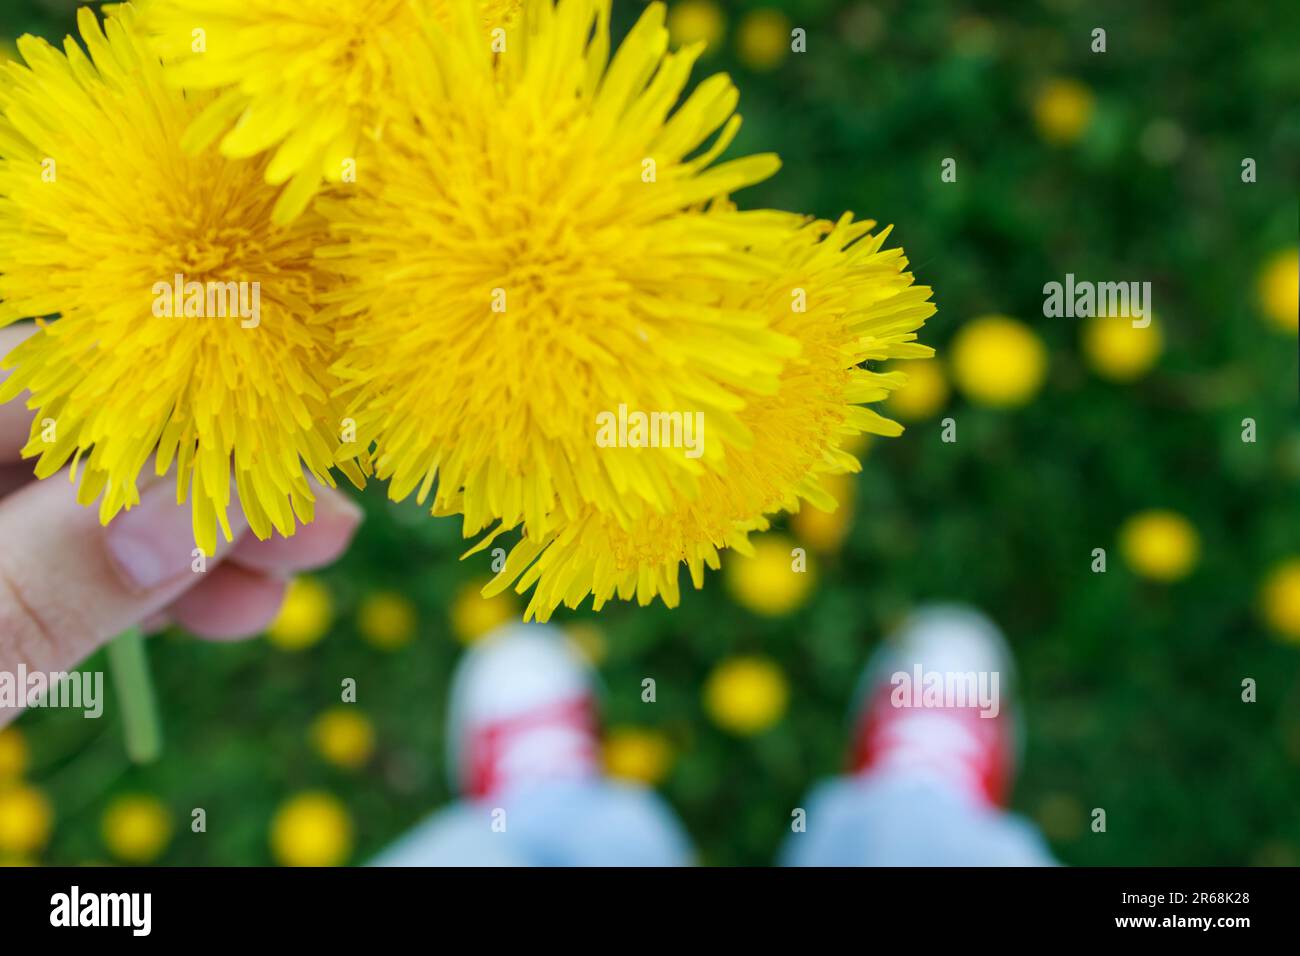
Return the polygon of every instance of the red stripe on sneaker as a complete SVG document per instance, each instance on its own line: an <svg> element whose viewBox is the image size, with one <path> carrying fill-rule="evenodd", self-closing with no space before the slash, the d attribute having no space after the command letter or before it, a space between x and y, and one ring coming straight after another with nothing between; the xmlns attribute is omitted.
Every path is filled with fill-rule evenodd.
<svg viewBox="0 0 1300 956"><path fill-rule="evenodd" d="M512 743L522 734L549 729L572 732L574 738L570 746L554 761L554 765L539 772L542 777L562 777L585 776L595 773L597 764L595 707L591 695L562 699L508 718L482 725L471 732L467 750L469 769L467 780L468 793L474 797L484 797L496 792L507 782L508 774L503 771L502 762Z"/></svg>
<svg viewBox="0 0 1300 956"><path fill-rule="evenodd" d="M981 717L979 706L922 706L900 707L892 703L890 685L883 685L862 713L850 758L850 769L857 774L887 772L892 769L925 769L950 778L988 804L1001 807L1007 803L1012 775L1012 746L1009 719L1003 712L994 717ZM938 726L926 727L916 720L951 720L950 737L944 740Z"/></svg>

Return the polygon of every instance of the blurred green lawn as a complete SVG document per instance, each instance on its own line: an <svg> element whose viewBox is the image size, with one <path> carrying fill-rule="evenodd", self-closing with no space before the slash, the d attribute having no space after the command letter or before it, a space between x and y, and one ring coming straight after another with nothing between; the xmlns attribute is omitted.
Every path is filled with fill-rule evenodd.
<svg viewBox="0 0 1300 956"><path fill-rule="evenodd" d="M933 286L939 310L921 336L947 359L949 341L968 319L994 312L1023 320L1046 345L1050 363L1044 387L1026 406L1000 411L968 401L959 390L899 439L875 441L857 482L854 519L840 548L814 557L818 583L808 602L784 617L764 617L732 602L718 574L673 611L613 605L601 614L557 614L557 622L589 621L603 632L606 723L648 730L669 749L660 784L710 864L769 863L808 785L842 766L846 709L859 666L889 626L920 600L963 599L984 608L1004 627L1017 653L1029 735L1014 806L1043 826L1058 856L1070 864L1296 864L1300 848L1300 646L1271 635L1256 606L1268 570L1300 550L1296 337L1267 322L1256 289L1266 261L1296 245L1300 138L1300 8L1291 2L1239 4L1131 3L775 0L717 5L726 30L695 76L725 69L739 84L745 125L730 155L776 149L785 161L780 175L737 199L834 217L847 208L895 227L920 282ZM144 793L162 800L175 831L158 859L165 864L270 864L267 830L278 805L301 790L329 790L345 805L356 834L350 861L359 863L449 797L442 766L445 688L460 649L448 615L466 584L490 575L488 554L462 562L457 522L427 518L413 502L391 505L375 487L360 497L369 517L355 548L320 576L333 605L324 639L296 653L260 640L229 647L168 635L151 645L168 740L164 760L144 770L127 765L114 712L95 722L67 712L31 712L17 723L30 755L25 779L47 796L55 817L47 846L17 856L46 864L108 861L100 819L116 795ZM1081 353L1079 320L1042 318L1042 286L1070 272L1084 279L1151 280L1165 347L1154 369L1128 385L1100 377ZM756 653L777 662L791 690L784 716L762 734L737 738L712 723L701 699L706 678L721 660ZM1189 577L1167 585L1140 578L1121 559L1116 533L1128 516L1154 506L1185 514L1200 536L1200 558ZM312 721L338 701L340 680L351 677L375 733L374 753L354 771L330 765L311 744ZM1081 83L1095 103L1074 141L1049 145L1035 122L1034 103L1046 83L1061 76ZM361 639L356 610L377 590L405 595L419 614L416 638L388 652ZM56 38L69 27L71 3L4 0L0 37L32 30ZM764 34L746 15L764 7L807 30L807 51L768 66L755 60ZM1090 53L1092 28L1107 29L1108 52ZM189 831L193 807L207 810L207 833ZM1107 833L1090 832L1092 808L1107 810ZM1094 547L1108 550L1106 574L1089 570ZM1257 160L1258 183L1241 182L1242 158ZM625 29L642 4L615 0ZM642 678L657 680L657 703L641 702ZM957 421L958 442L940 441L943 417ZM1257 680L1258 702L1242 703L1241 680ZM1240 441L1244 417L1256 419L1257 442ZM957 181L940 181L944 158L957 159Z"/></svg>

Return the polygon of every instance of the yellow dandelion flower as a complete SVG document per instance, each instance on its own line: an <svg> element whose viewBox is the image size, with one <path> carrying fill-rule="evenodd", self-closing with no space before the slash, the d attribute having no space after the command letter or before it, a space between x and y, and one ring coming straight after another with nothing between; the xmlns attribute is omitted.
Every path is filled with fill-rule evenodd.
<svg viewBox="0 0 1300 956"><path fill-rule="evenodd" d="M983 57L992 55L998 50L999 40L997 26L986 17L970 14L960 14L952 21L950 33L953 49L957 54L968 57Z"/></svg>
<svg viewBox="0 0 1300 956"><path fill-rule="evenodd" d="M1300 557L1291 557L1279 563L1271 569L1261 590L1260 602L1263 617L1270 629L1289 642L1300 643Z"/></svg>
<svg viewBox="0 0 1300 956"><path fill-rule="evenodd" d="M104 844L115 858L129 863L146 864L155 861L165 850L171 839L173 828L171 815L164 804L155 797L147 795L129 795L115 799L104 812L101 829Z"/></svg>
<svg viewBox="0 0 1300 956"><path fill-rule="evenodd" d="M267 184L286 185L275 202L274 221L285 225L300 215L325 183L351 182L356 174L363 131L380 123L377 105L386 100L408 37L419 28L422 10L444 23L476 9L483 34L512 25L520 0L428 0L419 4L403 0L336 0L328 4L301 4L272 0L148 0L143 21L156 50L166 63L169 83L191 90L214 91L203 110L187 127L182 145L191 152L202 151L220 137L219 153L238 160L275 150L262 168Z"/></svg>
<svg viewBox="0 0 1300 956"><path fill-rule="evenodd" d="M453 600L449 613L452 632L462 643L470 644L518 616L518 607L510 594L498 594L485 597L481 592L487 582L479 580L463 586Z"/></svg>
<svg viewBox="0 0 1300 956"><path fill-rule="evenodd" d="M333 600L327 588L313 577L299 576L291 581L279 613L265 633L269 641L283 650L296 651L313 645L325 636L333 622Z"/></svg>
<svg viewBox="0 0 1300 956"><path fill-rule="evenodd" d="M1067 145L1079 139L1091 121L1094 110L1094 97L1090 89L1079 81L1066 78L1056 78L1047 82L1037 91L1033 104L1033 114L1040 136L1047 142L1054 145Z"/></svg>
<svg viewBox="0 0 1300 956"><path fill-rule="evenodd" d="M871 432L861 432L843 436L838 449L860 461L866 457L875 439Z"/></svg>
<svg viewBox="0 0 1300 956"><path fill-rule="evenodd" d="M919 422L930 418L942 410L949 398L950 389L942 368L936 360L909 363L901 368L906 377L904 383L888 395L887 405L890 411L903 422Z"/></svg>
<svg viewBox="0 0 1300 956"><path fill-rule="evenodd" d="M1040 802L1035 816L1045 836L1054 841L1067 841L1075 839L1084 832L1087 813L1085 809L1073 795L1057 792L1046 795Z"/></svg>
<svg viewBox="0 0 1300 956"><path fill-rule="evenodd" d="M308 791L297 795L285 802L277 811L271 823L270 844L274 859L282 866L319 867L340 865L346 862L352 847L352 823L346 807L334 796L326 792Z"/></svg>
<svg viewBox="0 0 1300 956"><path fill-rule="evenodd" d="M594 666L599 666L608 655L608 641L603 630L594 623L586 621L568 623L564 628L565 634L583 657Z"/></svg>
<svg viewBox="0 0 1300 956"><path fill-rule="evenodd" d="M800 542L820 552L829 553L839 549L852 524L856 483L854 476L847 473L828 476L822 480L824 488L838 505L832 509L804 504L790 519L790 526Z"/></svg>
<svg viewBox="0 0 1300 956"><path fill-rule="evenodd" d="M1146 327L1134 327L1131 318L1126 316L1097 316L1085 320L1082 330L1083 351L1088 363L1099 375L1115 381L1126 382L1139 378L1157 362L1163 347L1163 334L1159 322L1153 317Z"/></svg>
<svg viewBox="0 0 1300 956"><path fill-rule="evenodd" d="M795 554L795 542L781 535L764 535L752 543L752 553L738 555L728 562L725 575L727 590L737 603L760 615L778 617L791 613L804 605L811 594L816 580L815 568L806 555Z"/></svg>
<svg viewBox="0 0 1300 956"><path fill-rule="evenodd" d="M721 40L725 32L726 24L725 16L719 6L711 0L682 0L669 5L666 23L672 43L676 48L702 42L709 51L715 48Z"/></svg>
<svg viewBox="0 0 1300 956"><path fill-rule="evenodd" d="M672 764L672 749L666 737L658 731L632 727L614 727L608 732L603 747L603 754L606 770L610 776L655 786L667 776Z"/></svg>
<svg viewBox="0 0 1300 956"><path fill-rule="evenodd" d="M741 62L753 70L765 72L777 68L787 57L791 51L791 22L781 11L773 9L758 9L745 14L740 21L736 38L737 55Z"/></svg>
<svg viewBox="0 0 1300 956"><path fill-rule="evenodd" d="M696 588L703 586L704 569L720 567L719 550L729 547L748 553L748 534L768 527L766 515L796 508L801 499L828 510L836 504L821 482L825 475L859 470L859 463L842 446L859 432L896 436L903 429L862 404L881 400L904 379L901 373L867 370L862 363L893 358L919 358L933 355L932 348L915 343L916 331L934 311L928 288L914 285L900 249L882 250L888 231L871 235L872 222L855 223L847 216L837 223L794 224L772 249L757 241L751 251L775 262L778 270L768 281L731 290L737 308L768 314L773 331L801 343L801 355L785 363L774 393L752 397L738 415L739 425L754 437L747 448L728 450L725 461L698 481L695 493L678 492L664 511L649 510L631 520L591 505L574 521L550 534L539 534L529 527L486 593L494 593L512 585L521 593L537 586L525 615L543 620L561 603L574 608L590 593L597 609L614 597L646 604L659 595L670 608L679 602L679 569L684 563Z"/></svg>
<svg viewBox="0 0 1300 956"><path fill-rule="evenodd" d="M33 787L22 784L0 784L0 854L22 857L39 852L48 842L53 822L53 812L49 802L42 792Z"/></svg>
<svg viewBox="0 0 1300 956"><path fill-rule="evenodd" d="M311 738L316 751L328 762L343 769L356 769L364 765L373 754L375 733L371 721L353 706L336 706L320 715L312 725Z"/></svg>
<svg viewBox="0 0 1300 956"><path fill-rule="evenodd" d="M977 318L963 325L952 344L951 361L954 380L966 397L974 402L996 408L1009 408L1024 405L1036 395L1046 375L1047 353L1042 341L1027 325L1007 317L995 315Z"/></svg>
<svg viewBox="0 0 1300 956"><path fill-rule="evenodd" d="M14 726L0 728L0 785L3 781L16 779L22 776L27 769L29 757L27 743L21 731Z"/></svg>
<svg viewBox="0 0 1300 956"><path fill-rule="evenodd" d="M1199 538L1195 528L1187 518L1177 512L1161 509L1151 509L1130 517L1120 529L1119 538L1121 550L1127 563L1138 574L1157 581L1172 582L1186 577L1194 568L1198 560L1200 547Z"/></svg>
<svg viewBox="0 0 1300 956"><path fill-rule="evenodd" d="M230 540L227 512L234 495L257 536L286 535L312 518L314 497L306 476L331 485L340 415L328 396L333 334L313 316L322 276L314 269L311 255L322 234L315 216L283 230L270 223L274 193L261 181L264 162L232 163L212 155L193 157L178 148L180 134L211 98L165 88L160 65L146 50L131 6L117 6L102 27L87 7L79 11L80 34L90 57L70 38L62 53L32 36L18 42L28 67L8 66L0 85L0 323L60 314L4 360L15 371L0 388L0 404L30 388L29 406L37 410L25 457L39 456L36 476L49 477L69 461L82 466L79 499L85 505L99 498L103 522L139 501L136 479L152 454L157 474L176 469L178 501L192 500L195 541L209 555L215 550L217 525Z"/></svg>
<svg viewBox="0 0 1300 956"><path fill-rule="evenodd" d="M788 683L781 668L767 658L743 656L728 659L717 666L706 681L703 704L711 719L723 729L741 735L752 735L768 729L784 716L788 700Z"/></svg>
<svg viewBox="0 0 1300 956"><path fill-rule="evenodd" d="M688 491L725 448L750 441L737 417L746 393L772 392L782 364L798 344L770 330L765 313L729 306L725 290L761 280L773 267L747 249L787 229L789 216L704 207L711 201L772 175L779 163L771 154L713 163L737 132L736 90L724 75L704 80L674 113L699 45L670 54L662 4L649 6L613 58L609 58L609 0L527 0L524 30L498 55L458 29L425 28L404 46L406 81L390 93L409 113L387 122L371 166L347 198L319 202L341 243L319 251L345 280L326 315L341 321L339 376L346 382L358 428L358 450L376 441L375 466L394 500L433 497L434 514L463 513L466 536L498 520L546 535L590 503L630 518L648 505L663 509L675 490ZM620 409L703 414L709 431L699 459L678 448L600 448L597 427Z"/></svg>
<svg viewBox="0 0 1300 956"><path fill-rule="evenodd" d="M367 642L380 649L393 650L406 645L415 634L418 618L415 606L406 596L396 592L385 591L369 594L362 601L357 614L358 631Z"/></svg>
<svg viewBox="0 0 1300 956"><path fill-rule="evenodd" d="M1259 301L1267 319L1277 329L1295 335L1300 325L1300 248L1292 247L1277 253L1269 259L1261 273L1258 282Z"/></svg>

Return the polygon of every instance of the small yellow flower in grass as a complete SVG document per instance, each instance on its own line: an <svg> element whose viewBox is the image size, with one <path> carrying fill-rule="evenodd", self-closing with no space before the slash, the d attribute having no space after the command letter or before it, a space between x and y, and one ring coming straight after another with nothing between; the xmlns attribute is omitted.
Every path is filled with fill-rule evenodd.
<svg viewBox="0 0 1300 956"><path fill-rule="evenodd" d="M453 600L449 613L452 632L463 643L470 644L511 620L518 618L518 605L510 594L498 594L485 598L481 592L487 581L475 580L462 586Z"/></svg>
<svg viewBox="0 0 1300 956"><path fill-rule="evenodd" d="M842 452L856 459L860 460L866 457L875 439L874 435L869 432L860 432L853 434L841 436L838 449Z"/></svg>
<svg viewBox="0 0 1300 956"><path fill-rule="evenodd" d="M406 645L416 633L417 615L415 606L406 596L397 592L386 591L371 593L362 600L357 616L358 629L365 640L376 647L385 650L393 650Z"/></svg>
<svg viewBox="0 0 1300 956"><path fill-rule="evenodd" d="M663 5L649 5L612 58L609 45L609 0L527 0L522 29L499 55L460 24L416 30L402 43L402 80L385 93L391 114L366 174L341 198L317 202L339 241L318 251L344 281L321 320L340 325L339 377L346 381L360 449L374 442L374 466L394 500L431 500L434 514L461 514L467 537L500 522L509 529L526 520L532 535L550 534L590 503L625 521L665 505L675 491L690 493L703 472L750 438L738 418L745 396L773 391L784 360L798 353L798 343L772 330L768 311L734 306L725 296L770 277L777 264L748 250L788 231L790 217L766 212L741 213L712 201L770 177L780 164L771 153L714 163L738 132L737 91L724 75L705 79L679 104L700 45L668 54ZM700 413L708 425L700 457L626 437L607 448L597 430L621 408L634 412Z"/></svg>
<svg viewBox="0 0 1300 956"><path fill-rule="evenodd" d="M668 9L667 26L673 46L680 47L702 42L708 50L714 49L723 37L726 25L725 17L718 4L709 0L681 0L671 4Z"/></svg>
<svg viewBox="0 0 1300 956"><path fill-rule="evenodd" d="M997 26L987 18L974 14L962 14L952 20L950 28L951 41L954 52L962 56L977 57L990 56L998 50L999 38Z"/></svg>
<svg viewBox="0 0 1300 956"><path fill-rule="evenodd" d="M651 786L657 785L665 778L672 765L672 749L666 737L658 731L632 727L615 727L607 733L603 749L605 766L610 776L639 782Z"/></svg>
<svg viewBox="0 0 1300 956"><path fill-rule="evenodd" d="M950 389L941 365L937 360L898 363L892 367L906 375L906 381L891 393L887 401L887 408L902 422L919 422L930 418L942 410L948 400Z"/></svg>
<svg viewBox="0 0 1300 956"><path fill-rule="evenodd" d="M1253 850L1247 865L1255 867L1295 867L1300 860L1295 847L1284 840L1271 840Z"/></svg>
<svg viewBox="0 0 1300 956"><path fill-rule="evenodd" d="M0 783L21 777L27 768L29 755L26 741L22 733L16 726L0 727Z"/></svg>
<svg viewBox="0 0 1300 956"><path fill-rule="evenodd" d="M322 713L312 725L311 736L315 748L326 761L344 769L356 769L364 765L373 754L375 733L372 722L354 706L340 705Z"/></svg>
<svg viewBox="0 0 1300 956"><path fill-rule="evenodd" d="M1038 91L1033 102L1034 117L1039 134L1047 142L1054 145L1067 145L1078 140L1089 124L1094 111L1094 96L1088 87L1076 80L1064 78L1048 80Z"/></svg>
<svg viewBox="0 0 1300 956"><path fill-rule="evenodd" d="M594 623L587 621L579 621L566 624L563 631L586 660L598 667L605 659L608 653L608 642L602 629Z"/></svg>
<svg viewBox="0 0 1300 956"><path fill-rule="evenodd" d="M328 631L333 621L333 601L327 588L314 577L300 576L290 582L283 604L275 621L268 627L266 634L271 643L284 650L293 651L304 649L318 642Z"/></svg>
<svg viewBox="0 0 1300 956"><path fill-rule="evenodd" d="M952 373L957 386L970 401L996 408L1010 408L1025 405L1037 394L1046 374L1047 351L1036 333L1023 323L1004 316L990 315L971 320L959 330L952 346Z"/></svg>
<svg viewBox="0 0 1300 956"><path fill-rule="evenodd" d="M1268 260L1258 279L1258 294L1260 304L1268 321L1277 329L1295 335L1300 325L1300 247L1292 247L1280 251Z"/></svg>
<svg viewBox="0 0 1300 956"><path fill-rule="evenodd" d="M815 570L809 557L799 558L791 554L796 546L791 539L779 535L763 535L752 542L752 554L741 553L731 556L725 566L725 579L728 591L736 602L754 612L766 616L780 616L791 613L805 603L812 592L815 581ZM804 570L795 570L796 561L806 562Z"/></svg>
<svg viewBox="0 0 1300 956"><path fill-rule="evenodd" d="M846 474L828 475L823 482L826 492L838 503L836 508L828 510L804 503L790 519L790 525L799 541L820 552L829 553L839 549L852 523L856 485L856 475Z"/></svg>
<svg viewBox="0 0 1300 956"><path fill-rule="evenodd" d="M1119 530L1119 543L1125 560L1136 573L1145 577L1164 582L1174 582L1187 576L1196 565L1199 554L1199 537L1193 525L1182 515L1171 510L1154 509L1141 512L1129 518Z"/></svg>
<svg viewBox="0 0 1300 956"><path fill-rule="evenodd" d="M275 206L275 222L286 224L300 214L325 183L349 182L349 161L356 161L365 130L379 124L381 111L403 59L402 43L418 28L424 13L444 23L475 13L485 46L489 30L512 26L520 0L420 0L334 0L329 4L286 3L281 0L150 0L145 6L145 23L158 54L167 62L169 81L190 90L220 91L185 131L183 145L192 152L203 150L220 137L220 153L237 160L275 150L269 164L263 163L267 183L286 184Z"/></svg>
<svg viewBox="0 0 1300 956"><path fill-rule="evenodd" d="M1278 635L1290 642L1300 643L1300 557L1293 557L1280 562L1271 569L1262 588L1260 598L1262 614L1267 625Z"/></svg>
<svg viewBox="0 0 1300 956"><path fill-rule="evenodd" d="M3 359L13 373L0 388L0 404L30 389L35 422L23 456L39 458L34 473L47 478L71 461L82 505L99 500L102 522L140 501L136 482L143 469L176 474L178 501L191 500L195 541L210 556L215 550L217 529L231 539L227 511L237 500L256 536L292 535L297 523L312 520L314 496L308 478L332 485L341 413L328 370L334 350L333 332L318 320L317 297L331 277L317 270L312 254L324 235L320 218L308 215L288 230L270 221L275 194L261 179L265 160L234 164L212 153L190 157L177 144L183 131L213 97L166 88L161 65L147 48L131 5L115 5L102 27L89 7L77 13L83 48L70 39L63 52L30 35L18 43L29 67L6 66L0 108L0 326L34 316L42 328ZM355 463L338 463L357 483L363 478Z"/></svg>
<svg viewBox="0 0 1300 956"><path fill-rule="evenodd" d="M38 852L45 846L49 838L53 820L53 812L49 802L42 792L33 787L18 783L0 783L0 855L27 856Z"/></svg>
<svg viewBox="0 0 1300 956"><path fill-rule="evenodd" d="M737 33L737 54L741 62L754 71L770 71L780 66L791 52L791 23L783 12L773 9L760 9L749 12L742 17Z"/></svg>
<svg viewBox="0 0 1300 956"><path fill-rule="evenodd" d="M1139 378L1157 362L1163 347L1163 333L1158 320L1153 317L1147 327L1135 327L1129 316L1096 316L1085 320L1082 330L1083 351L1091 368L1101 376L1115 381L1126 382Z"/></svg>
<svg viewBox="0 0 1300 956"><path fill-rule="evenodd" d="M801 501L829 510L836 505L823 483L836 474L860 470L859 462L846 448L861 432L896 437L902 427L868 407L903 382L901 373L870 370L864 364L886 359L928 357L933 350L916 342L917 330L934 310L928 288L915 285L900 249L882 249L888 230L873 234L873 224L845 216L835 223L786 218L788 231L772 243L757 237L750 252L774 263L774 274L765 282L730 287L728 297L739 308L768 312L774 330L802 343L801 356L786 363L773 394L753 397L740 412L739 425L753 437L747 448L730 450L718 469L701 477L694 494L677 493L663 511L650 511L631 521L590 506L569 526L549 535L528 532L514 549L491 589L536 587L526 613L543 620L561 603L573 608L590 593L596 610L615 597L646 605L659 596L669 608L679 603L679 575L684 564L696 589L703 586L704 570L719 568L721 549L729 547L748 554L748 534L768 528L770 515L795 509ZM490 534L474 550L489 546Z"/></svg>
<svg viewBox="0 0 1300 956"><path fill-rule="evenodd" d="M1050 793L1041 799L1035 816L1045 836L1052 841L1067 841L1075 839L1083 833L1088 814L1075 796L1069 794L1057 792Z"/></svg>
<svg viewBox="0 0 1300 956"><path fill-rule="evenodd" d="M788 686L784 673L776 664L766 658L743 656L728 659L717 666L708 678L704 692L704 705L712 720L725 730L742 735L756 734L772 726L784 716L788 699Z"/></svg>
<svg viewBox="0 0 1300 956"><path fill-rule="evenodd" d="M315 867L337 866L346 862L352 850L352 823L346 807L334 795L319 791L307 791L292 797L278 808L271 825L270 842L273 857L280 865Z"/></svg>
<svg viewBox="0 0 1300 956"><path fill-rule="evenodd" d="M171 839L173 828L172 817L163 803L153 796L143 795L130 795L116 798L104 812L101 828L104 844L116 859L129 863L146 864L155 861L165 850Z"/></svg>

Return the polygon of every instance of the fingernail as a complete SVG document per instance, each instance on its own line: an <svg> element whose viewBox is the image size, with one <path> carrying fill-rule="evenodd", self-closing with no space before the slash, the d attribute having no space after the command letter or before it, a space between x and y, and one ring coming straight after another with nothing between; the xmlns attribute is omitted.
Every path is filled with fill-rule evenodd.
<svg viewBox="0 0 1300 956"><path fill-rule="evenodd" d="M353 526L359 525L364 517L364 510L350 497L340 489L318 488L316 498L316 518L337 521L342 524Z"/></svg>
<svg viewBox="0 0 1300 956"><path fill-rule="evenodd" d="M106 550L122 579L135 590L149 590L193 571L195 545L190 504L176 505L174 483L160 480L142 491L140 504L114 518L106 531ZM236 541L247 526L238 502L233 501L227 516ZM217 550L219 556L230 547L218 527Z"/></svg>

